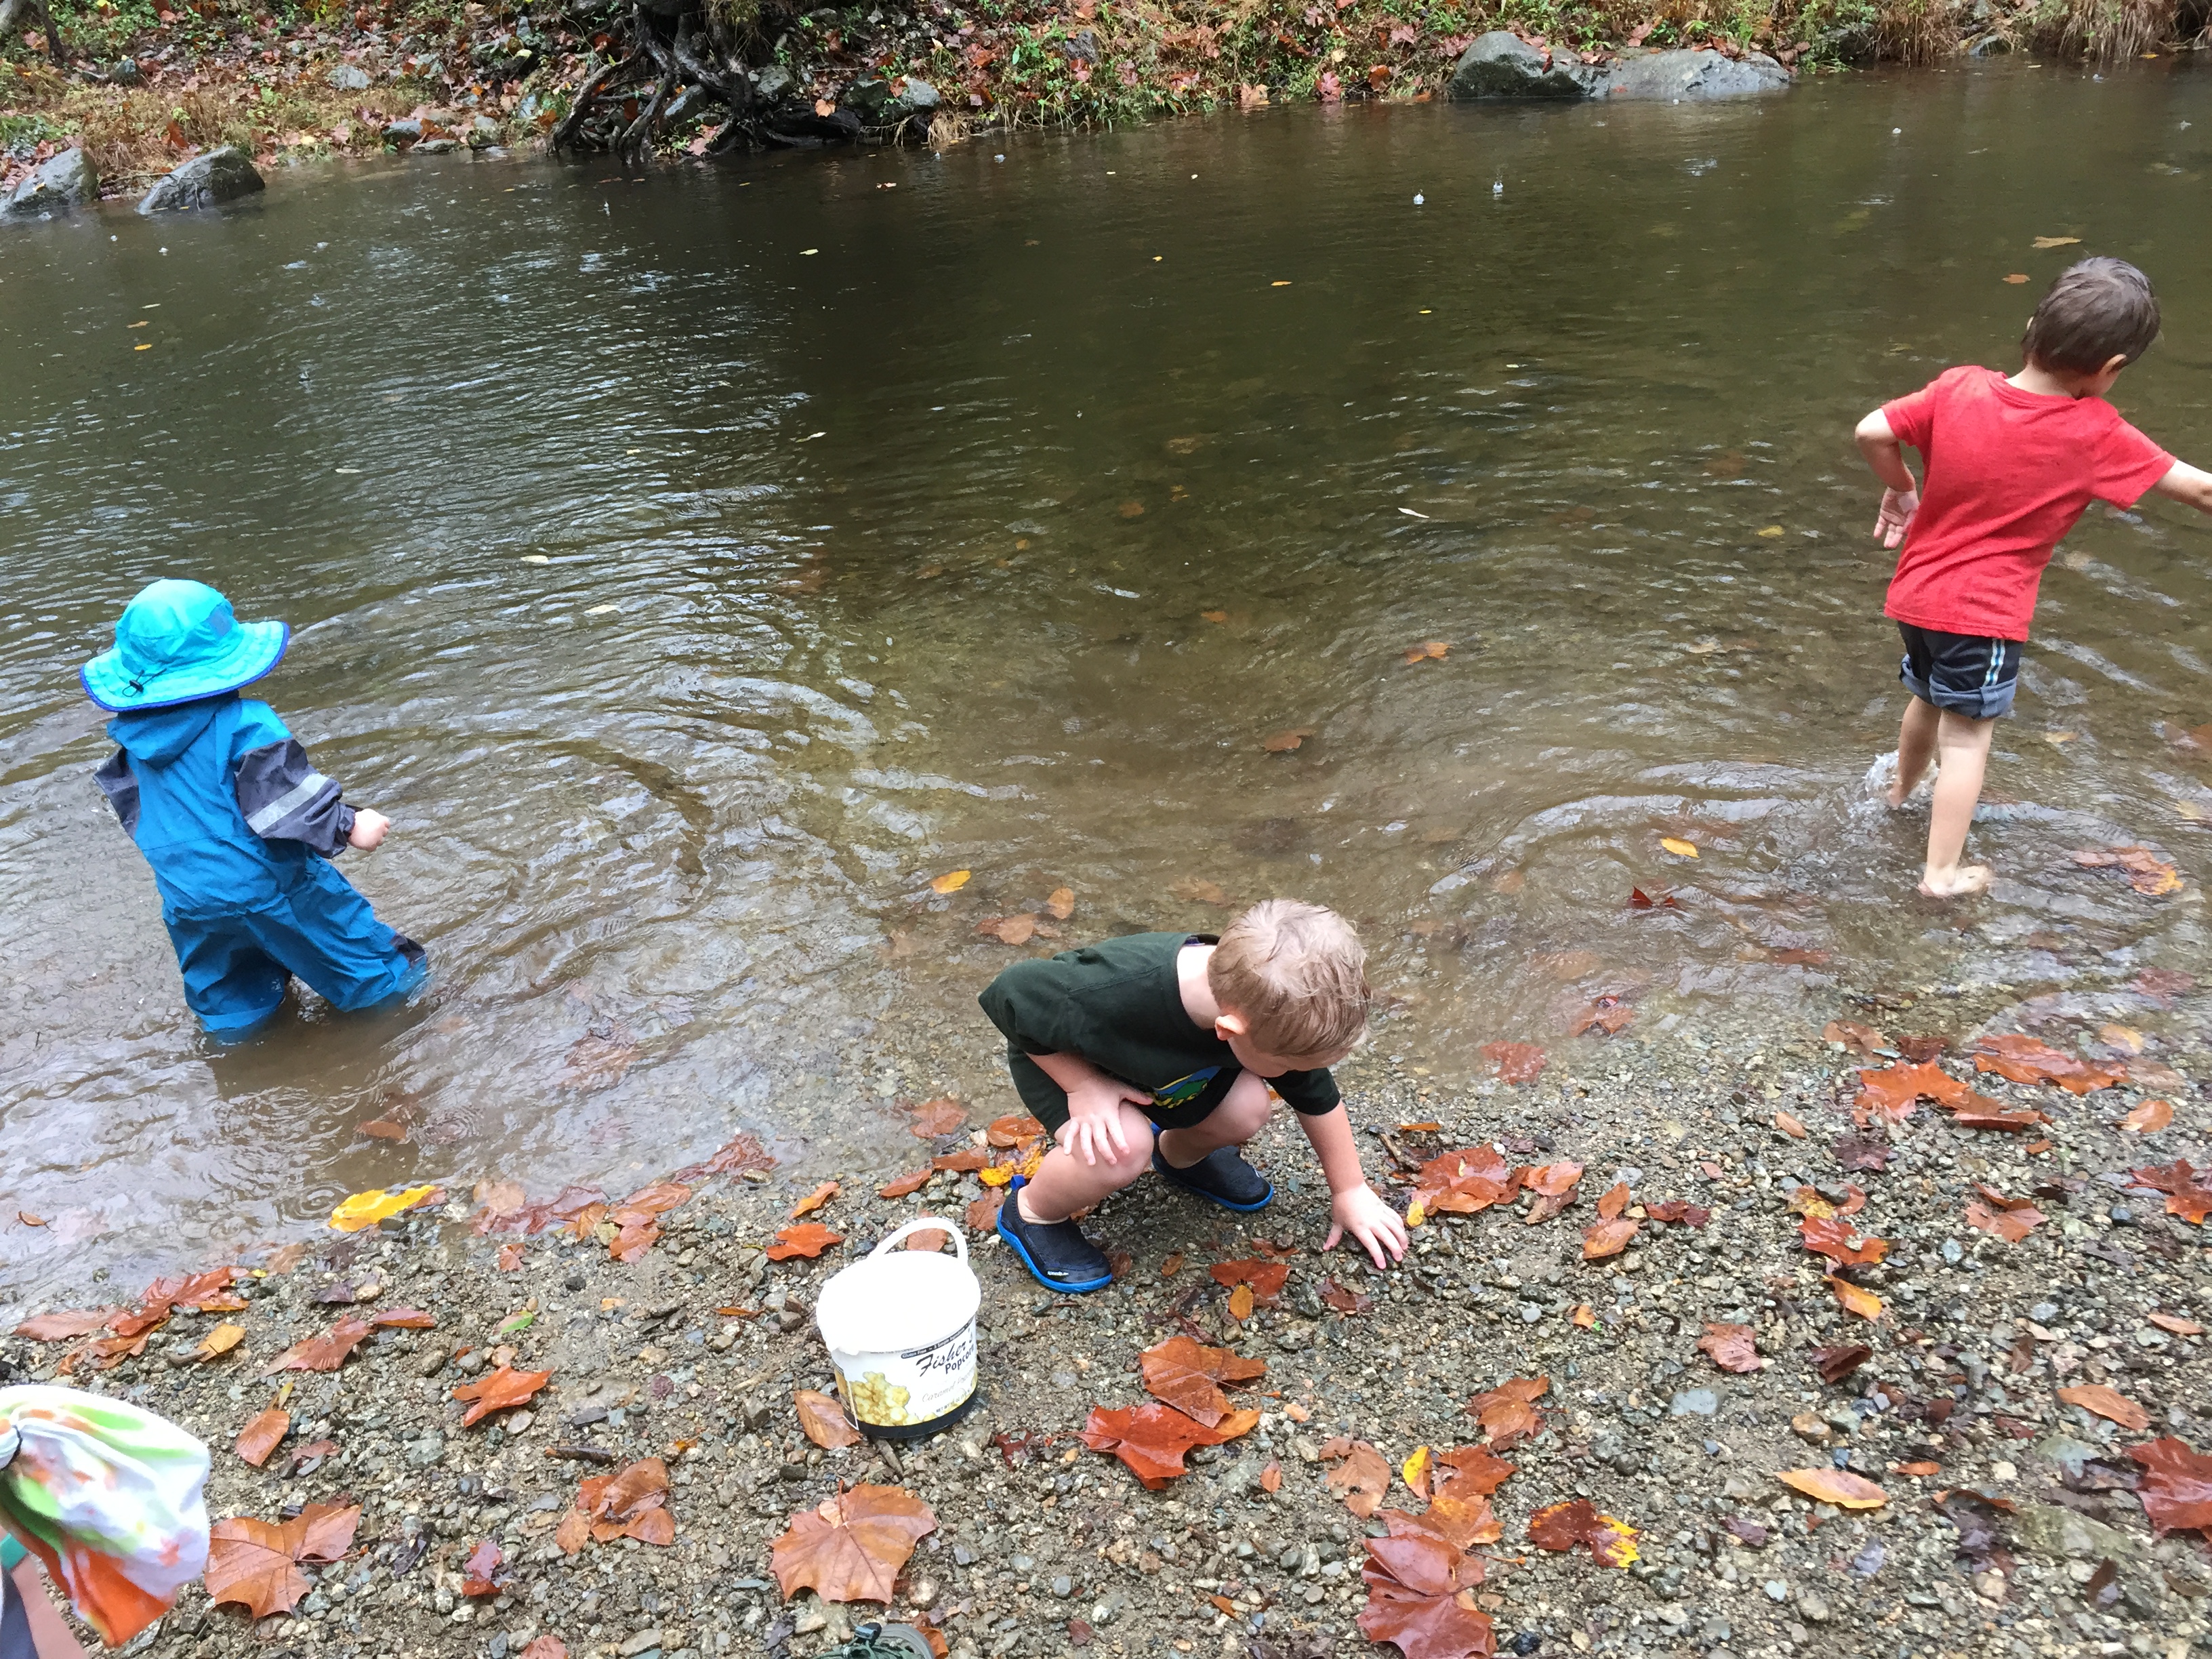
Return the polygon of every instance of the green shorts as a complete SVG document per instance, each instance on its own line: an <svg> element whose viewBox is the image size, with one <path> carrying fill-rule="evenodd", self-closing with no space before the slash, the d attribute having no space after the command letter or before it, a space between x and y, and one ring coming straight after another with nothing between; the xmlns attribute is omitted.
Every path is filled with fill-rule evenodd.
<svg viewBox="0 0 2212 1659"><path fill-rule="evenodd" d="M1243 1073L1239 1066L1225 1066L1189 1076L1154 1092L1152 1104L1138 1109L1161 1128L1186 1127L1204 1119L1224 1100ZM1016 1090L1029 1111L1054 1138L1070 1119L1066 1093L1026 1054L1009 1047L1008 1066Z"/></svg>

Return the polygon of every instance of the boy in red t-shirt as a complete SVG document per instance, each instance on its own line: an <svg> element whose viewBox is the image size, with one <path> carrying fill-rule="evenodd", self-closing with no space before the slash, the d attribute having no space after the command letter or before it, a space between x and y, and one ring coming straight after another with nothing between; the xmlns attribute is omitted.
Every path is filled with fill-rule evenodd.
<svg viewBox="0 0 2212 1659"><path fill-rule="evenodd" d="M2212 475L2179 462L2123 419L2102 397L2160 332L2159 308L2149 282L2136 268L2111 258L2084 259L2061 275L2039 305L2022 340L2024 368L2008 379L1983 367L1953 368L1923 389L1869 414L1855 429L1859 449L1886 487L1875 531L1886 548L1904 547L1884 606L1905 641L1899 677L1913 696L1904 716L1889 805L1901 808L1930 763L1940 760L1921 893L1944 897L1986 889L1989 869L1960 863L1982 784L1995 720L2010 711L2041 574L2055 549L2094 498L2126 508L2151 489L2212 514ZM1906 444L1922 452L1927 487L1918 494L1899 451Z"/></svg>

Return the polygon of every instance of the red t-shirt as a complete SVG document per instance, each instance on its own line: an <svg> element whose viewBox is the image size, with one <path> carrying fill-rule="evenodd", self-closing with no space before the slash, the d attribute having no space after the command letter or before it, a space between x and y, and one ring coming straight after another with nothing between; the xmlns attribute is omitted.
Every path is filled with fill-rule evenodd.
<svg viewBox="0 0 2212 1659"><path fill-rule="evenodd" d="M2032 393L2013 386L1996 370L1966 365L1949 369L1921 391L1885 404L1882 411L1895 437L1922 452L1925 475L1920 499L1885 601L1887 617L1936 631L2024 641L2028 637L2040 576L2060 539L2071 529L2093 498L2129 507L2174 465L2175 459L2130 425L2104 399Z"/></svg>

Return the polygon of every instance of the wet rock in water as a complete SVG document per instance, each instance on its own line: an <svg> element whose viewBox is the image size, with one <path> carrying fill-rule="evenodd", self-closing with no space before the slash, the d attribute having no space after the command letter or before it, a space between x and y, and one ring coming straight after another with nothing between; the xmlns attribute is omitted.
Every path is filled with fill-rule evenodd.
<svg viewBox="0 0 2212 1659"><path fill-rule="evenodd" d="M137 205L140 214L215 206L265 189L264 182L245 152L235 146L226 146L185 162L153 185Z"/></svg>
<svg viewBox="0 0 2212 1659"><path fill-rule="evenodd" d="M1793 76L1779 62L1762 53L1748 53L1741 58L1730 58L1717 52L1700 49L1656 52L1626 58L1608 68L1599 88L1599 95L1668 100L1705 100L1786 90Z"/></svg>
<svg viewBox="0 0 2212 1659"><path fill-rule="evenodd" d="M343 92L366 91L371 83L369 74L356 64L342 64L331 69L325 76L326 82L332 89Z"/></svg>
<svg viewBox="0 0 2212 1659"><path fill-rule="evenodd" d="M98 175L80 147L60 152L35 169L20 183L6 204L5 212L11 216L29 216L60 211L99 200Z"/></svg>
<svg viewBox="0 0 2212 1659"><path fill-rule="evenodd" d="M1791 74L1775 58L1753 52L1735 59L1710 49L1632 52L1602 67L1583 64L1571 51L1543 51L1501 29L1480 36L1460 58L1447 88L1454 100L1626 98L1674 101L1704 100L1786 90Z"/></svg>
<svg viewBox="0 0 2212 1659"><path fill-rule="evenodd" d="M422 121L413 118L402 118L389 122L382 130L382 137L388 143L397 144L411 144L422 139L423 130Z"/></svg>
<svg viewBox="0 0 2212 1659"><path fill-rule="evenodd" d="M440 155L451 152L459 148L458 141L451 138L442 138L427 139L414 144L411 153L416 155Z"/></svg>
<svg viewBox="0 0 2212 1659"><path fill-rule="evenodd" d="M1460 58L1448 84L1448 95L1455 100L1510 99L1581 99L1595 95L1598 79L1597 72L1569 52L1546 53L1508 31L1494 30L1480 36Z"/></svg>

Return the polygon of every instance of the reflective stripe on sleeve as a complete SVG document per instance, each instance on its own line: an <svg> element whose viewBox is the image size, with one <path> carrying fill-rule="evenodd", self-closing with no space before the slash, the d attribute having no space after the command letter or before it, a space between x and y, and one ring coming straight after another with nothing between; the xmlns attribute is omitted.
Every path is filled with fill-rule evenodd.
<svg viewBox="0 0 2212 1659"><path fill-rule="evenodd" d="M310 772L307 776L283 794L247 818L248 828L256 835L265 836L294 812L311 803L325 789L334 787L333 781L318 772Z"/></svg>

